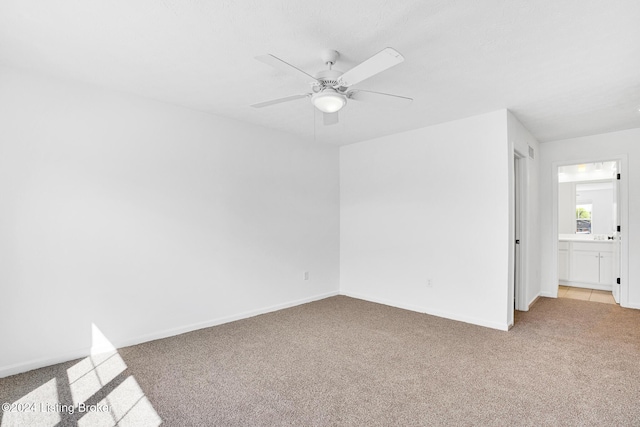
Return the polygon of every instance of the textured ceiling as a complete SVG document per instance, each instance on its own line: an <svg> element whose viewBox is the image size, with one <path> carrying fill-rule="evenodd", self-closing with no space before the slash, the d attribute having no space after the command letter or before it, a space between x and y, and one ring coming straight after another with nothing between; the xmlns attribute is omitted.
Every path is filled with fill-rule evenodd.
<svg viewBox="0 0 640 427"><path fill-rule="evenodd" d="M331 143L345 144L501 109L511 109L540 142L631 128L640 126L640 0L487 0L483 1L425 0L292 1L278 0L162 0L3 0L0 4L0 65L86 82L236 119ZM256 110L249 104L308 91L307 83L252 59L259 54L271 53L312 74L324 68L319 53L326 48L338 49L342 56L335 68L345 71L388 45L403 53L405 62L356 86L360 88L414 97L411 107L393 111L365 103L350 102L341 113L341 124L324 127L307 98Z"/></svg>

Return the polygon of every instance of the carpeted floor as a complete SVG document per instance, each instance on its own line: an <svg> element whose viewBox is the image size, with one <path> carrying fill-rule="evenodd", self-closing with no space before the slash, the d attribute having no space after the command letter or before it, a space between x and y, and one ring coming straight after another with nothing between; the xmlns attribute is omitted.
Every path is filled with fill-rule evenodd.
<svg viewBox="0 0 640 427"><path fill-rule="evenodd" d="M108 414L67 412L45 425L114 425L157 425L160 419L167 426L288 426L549 425L640 425L640 311L612 305L568 299L541 299L527 313L517 313L516 325L507 333L340 296L268 314L122 349L108 360L94 360L100 385L96 388L78 385L91 376L86 361L74 361L0 379L0 402L27 401L49 384L55 384L58 402L70 404L77 398L91 405L109 402ZM35 421L5 413L1 427Z"/></svg>

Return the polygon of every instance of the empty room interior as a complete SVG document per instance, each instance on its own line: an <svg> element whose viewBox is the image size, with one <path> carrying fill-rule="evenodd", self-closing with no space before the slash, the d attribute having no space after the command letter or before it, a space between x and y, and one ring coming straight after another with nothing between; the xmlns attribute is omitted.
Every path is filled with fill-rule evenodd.
<svg viewBox="0 0 640 427"><path fill-rule="evenodd" d="M453 2L441 0L374 1L136 1L6 0L0 6L0 426L168 426L581 425L640 425L640 358L640 100L640 2L630 0Z"/></svg>

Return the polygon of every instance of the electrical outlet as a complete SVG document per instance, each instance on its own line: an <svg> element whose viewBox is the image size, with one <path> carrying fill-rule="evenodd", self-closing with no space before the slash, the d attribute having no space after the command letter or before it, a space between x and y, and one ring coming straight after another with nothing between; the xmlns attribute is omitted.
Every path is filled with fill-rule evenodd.
<svg viewBox="0 0 640 427"><path fill-rule="evenodd" d="M427 287L432 288L433 286L432 281L431 279L427 279Z"/></svg>
<svg viewBox="0 0 640 427"><path fill-rule="evenodd" d="M307 271L305 271L303 276L303 280L308 281L310 276L309 277L309 272Z"/></svg>

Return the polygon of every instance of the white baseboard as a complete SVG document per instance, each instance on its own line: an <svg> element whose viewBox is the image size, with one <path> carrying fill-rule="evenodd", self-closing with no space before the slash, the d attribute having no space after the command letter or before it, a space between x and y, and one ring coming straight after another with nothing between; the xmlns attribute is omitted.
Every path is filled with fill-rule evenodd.
<svg viewBox="0 0 640 427"><path fill-rule="evenodd" d="M540 291L540 296L543 297L553 298L557 298L557 290L556 292L552 292L542 291L541 293Z"/></svg>
<svg viewBox="0 0 640 427"><path fill-rule="evenodd" d="M0 367L0 378L2 378L13 375L56 364L86 357L90 354L90 346L85 349L77 349L75 350L41 358L31 360L26 362L22 362L6 366Z"/></svg>
<svg viewBox="0 0 640 427"><path fill-rule="evenodd" d="M542 296L541 293L538 293L537 295L532 298L529 302L527 306L527 311L530 310L533 305L538 302L541 296Z"/></svg>
<svg viewBox="0 0 640 427"><path fill-rule="evenodd" d="M631 303L633 304L626 304L624 305L620 304L621 307L626 308L636 309L640 309L640 305Z"/></svg>
<svg viewBox="0 0 640 427"><path fill-rule="evenodd" d="M338 295L338 290L326 293L317 295L301 299L254 310L243 312L233 315L179 327L137 337L133 339L125 340L113 344L118 348L134 345L146 342L178 335L196 330L215 326L276 311L327 298Z"/></svg>
<svg viewBox="0 0 640 427"><path fill-rule="evenodd" d="M111 343L117 348L120 348L169 337L200 329L211 327L284 309L319 300L338 295L338 290L313 296L240 313L230 316L212 319L207 321L191 324L130 338ZM18 363L6 366L0 367L0 379L9 376L52 365L86 357L91 354L91 347L85 348Z"/></svg>
<svg viewBox="0 0 640 427"><path fill-rule="evenodd" d="M463 322L475 325L508 332L509 326L506 322L502 323L489 321L472 317L455 314L439 310L430 309L403 303L356 293L348 291L341 291L340 294L354 298L390 306L407 310L412 311Z"/></svg>

